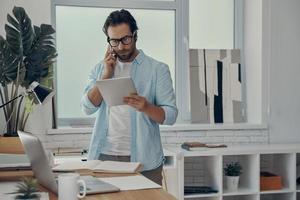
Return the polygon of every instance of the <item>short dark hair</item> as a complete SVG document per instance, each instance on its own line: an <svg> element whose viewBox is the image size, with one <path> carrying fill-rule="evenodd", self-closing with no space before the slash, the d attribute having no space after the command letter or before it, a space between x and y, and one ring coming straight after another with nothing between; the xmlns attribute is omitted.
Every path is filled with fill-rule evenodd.
<svg viewBox="0 0 300 200"><path fill-rule="evenodd" d="M138 28L136 22L136 21L129 11L128 11L124 9L120 9L122 10L117 10L110 13L105 22L102 29L104 33L108 36L107 31L107 30L109 26L113 26L118 25L124 23L128 24L132 33L139 29Z"/></svg>

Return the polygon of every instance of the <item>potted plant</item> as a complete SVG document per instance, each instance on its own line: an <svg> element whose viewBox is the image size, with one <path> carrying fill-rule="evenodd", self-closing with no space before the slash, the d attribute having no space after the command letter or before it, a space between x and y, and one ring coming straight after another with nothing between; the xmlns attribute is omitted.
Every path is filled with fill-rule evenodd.
<svg viewBox="0 0 300 200"><path fill-rule="evenodd" d="M227 188L229 191L233 191L237 190L239 181L239 178L242 173L242 167L239 162L232 162L228 164L226 164L226 166L224 168L225 179Z"/></svg>
<svg viewBox="0 0 300 200"><path fill-rule="evenodd" d="M25 200L23 199L30 200L38 200L40 199L40 195L38 194L39 190L38 189L38 185L37 180L29 177L25 177L20 180L23 182L18 183L17 188L18 189L14 192L8 194L16 194L14 198L17 200Z"/></svg>
<svg viewBox="0 0 300 200"><path fill-rule="evenodd" d="M31 83L35 81L41 84L46 84L47 87L52 87L52 80L53 64L57 55L53 35L55 32L51 25L43 24L39 26L32 26L30 19L22 7L14 7L12 12L13 16L8 13L7 18L8 24L5 24L6 39L0 35L0 106L16 98L19 98L0 108L0 115L5 117L5 126L0 129L0 135L11 136L17 136L17 130L23 130L29 115L36 102L33 94L23 95L30 85Z"/></svg>

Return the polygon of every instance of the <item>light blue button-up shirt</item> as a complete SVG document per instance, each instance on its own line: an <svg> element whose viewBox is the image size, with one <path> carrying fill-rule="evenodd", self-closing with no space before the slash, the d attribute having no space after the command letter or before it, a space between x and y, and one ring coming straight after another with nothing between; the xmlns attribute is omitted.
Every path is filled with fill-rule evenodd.
<svg viewBox="0 0 300 200"><path fill-rule="evenodd" d="M139 53L132 63L131 72L131 76L137 90L138 95L143 96L152 104L163 108L165 112L165 119L163 123L165 125L171 125L175 123L178 112L176 105L175 95L169 70L167 65L152 58L144 54L142 50L139 50ZM164 160L159 127L158 123L151 119L145 114L134 109L135 108L130 108L131 128L131 162L140 162L143 166L142 171L152 170L160 166ZM106 141L108 130L108 107L104 100L102 101L99 107L94 106L90 101L87 95L88 91L95 85L96 81L100 79L103 69L105 63L101 62L92 70L89 76L89 82L84 91L84 94L81 101L81 106L84 112L89 115L97 112L91 140L89 148L88 159L98 159Z"/></svg>

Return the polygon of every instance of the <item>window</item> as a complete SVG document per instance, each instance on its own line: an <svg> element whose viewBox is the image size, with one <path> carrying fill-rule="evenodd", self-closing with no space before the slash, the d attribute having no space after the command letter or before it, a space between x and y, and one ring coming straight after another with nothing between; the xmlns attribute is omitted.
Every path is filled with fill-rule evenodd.
<svg viewBox="0 0 300 200"><path fill-rule="evenodd" d="M190 23L189 32L189 45L190 49L229 49L234 48L234 0L189 0L189 25Z"/></svg>
<svg viewBox="0 0 300 200"><path fill-rule="evenodd" d="M107 48L106 37L102 31L102 26L107 16L115 9L111 8L93 8L64 6L57 6L56 9L57 48L59 56L57 60L57 96L58 116L60 119L67 118L81 118L85 117L78 105L78 99L80 99L87 80L88 75L92 67L102 59ZM174 11L162 10L129 9L138 22L139 29L137 46L147 54L149 52L155 58L168 64L174 81L175 69L175 22ZM153 21L160 21L160 23L153 24Z"/></svg>
<svg viewBox="0 0 300 200"><path fill-rule="evenodd" d="M58 55L56 70L57 108L58 125L72 125L93 124L93 116L87 116L82 113L79 103L90 71L103 57L106 49L106 38L102 31L102 26L109 13L114 10L124 8L129 10L136 19L139 27L137 47L141 49L147 54L169 65L175 89L179 114L177 122L190 122L190 117L189 80L188 52L190 48L232 48L234 39L234 0L173 0L152 0L134 1L130 0L122 2L118 1L78 1L74 2L65 0L52 0L52 9L53 23L56 28L56 36ZM214 38L218 37L218 40L210 40L206 38L214 34ZM215 9L220 2L222 8ZM223 27L216 28L219 22ZM214 23L211 22L212 17L214 17ZM222 34L219 33L221 28Z"/></svg>

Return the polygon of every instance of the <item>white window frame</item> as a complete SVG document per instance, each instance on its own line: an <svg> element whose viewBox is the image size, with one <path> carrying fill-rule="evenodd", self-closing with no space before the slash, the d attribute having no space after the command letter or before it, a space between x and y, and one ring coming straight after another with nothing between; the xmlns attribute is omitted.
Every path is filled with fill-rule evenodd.
<svg viewBox="0 0 300 200"><path fill-rule="evenodd" d="M166 10L171 10L175 12L175 80L175 88L177 105L179 110L179 114L177 122L178 123L188 122L190 118L189 107L189 99L183 98L189 96L189 91L185 88L189 88L189 83L185 80L189 80L188 65L188 41L187 37L188 33L188 14L183 10L188 9L188 1L184 0L167 1L135 0L100 0L51 0L51 18L52 24L56 29L56 6L68 6L91 7L111 8L122 9L120 8L129 9L143 9ZM79 118L67 118L59 119L55 116L56 120L60 120L60 125L81 124L92 124L91 119ZM57 85L57 80L55 80L55 88Z"/></svg>

